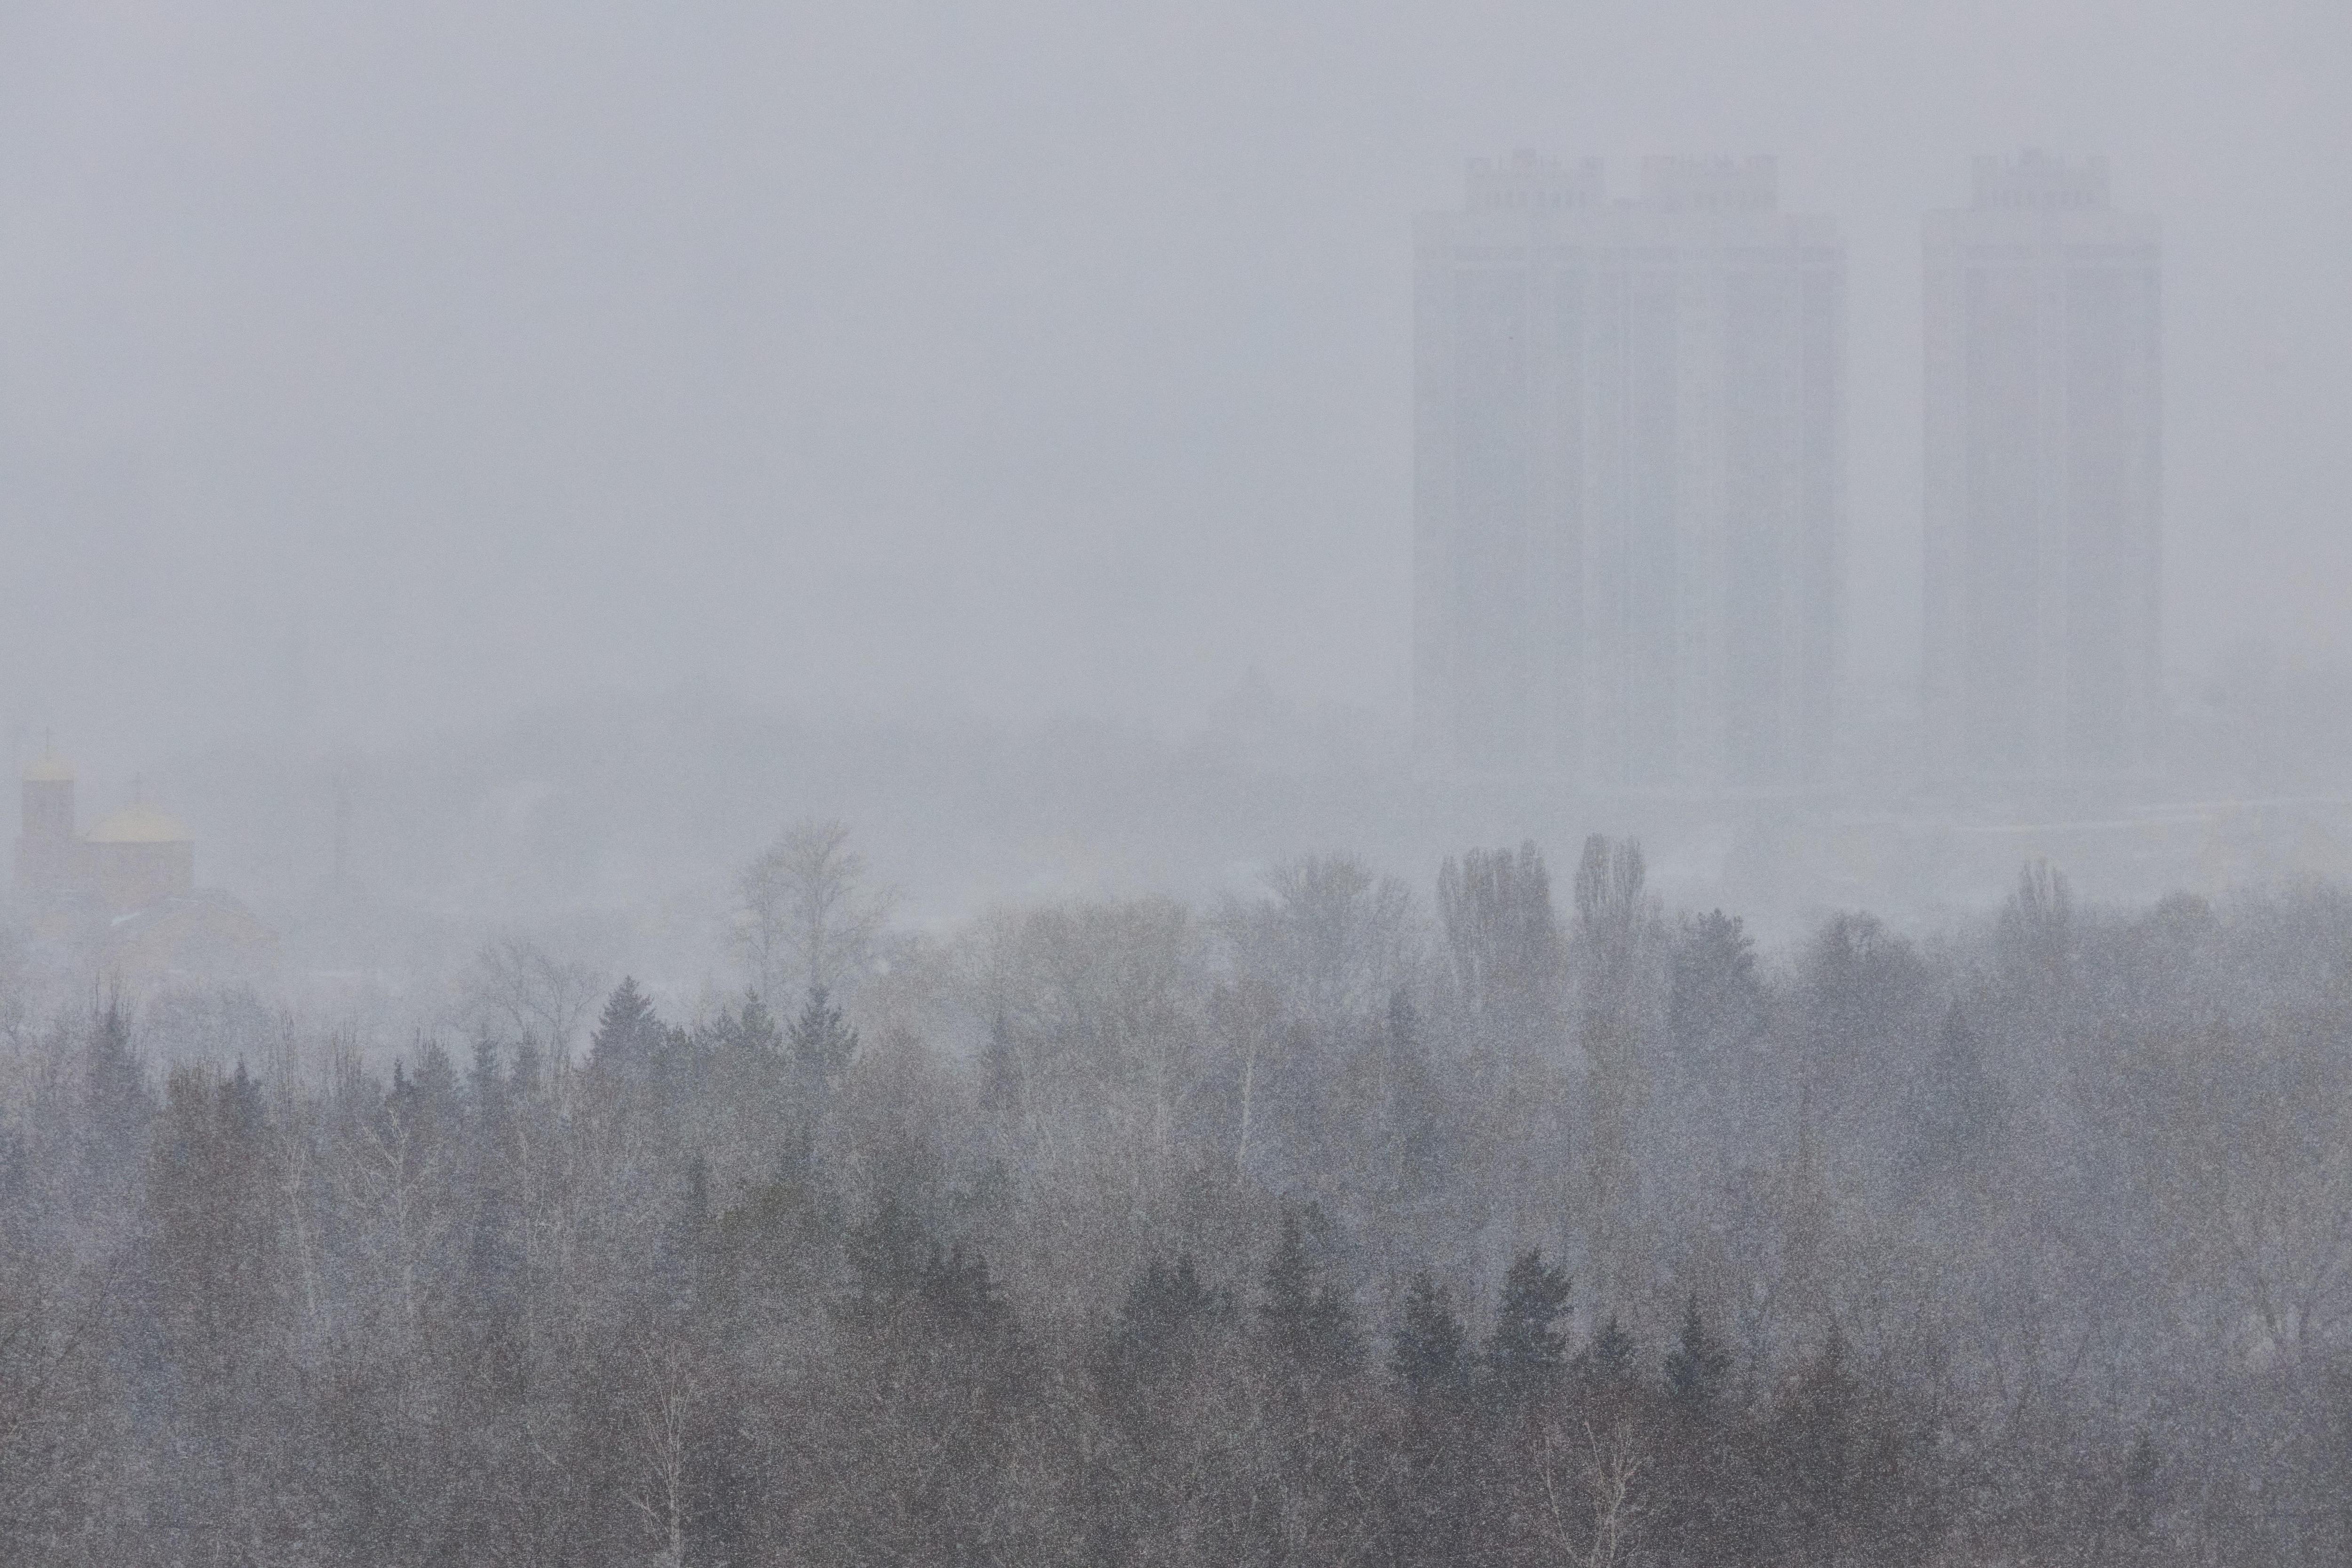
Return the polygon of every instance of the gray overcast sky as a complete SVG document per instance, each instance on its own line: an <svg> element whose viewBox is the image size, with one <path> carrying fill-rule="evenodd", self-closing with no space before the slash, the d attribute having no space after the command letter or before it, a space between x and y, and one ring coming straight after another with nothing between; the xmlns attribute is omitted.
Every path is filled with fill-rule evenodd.
<svg viewBox="0 0 2352 1568"><path fill-rule="evenodd" d="M1785 205L1839 216L1850 238L1853 648L1864 694L1893 694L1916 660L1918 213L1964 200L1970 155L2031 145L2111 158L2117 198L2167 222L2170 662L2192 668L2235 636L2347 654L2352 563L2352 8L2336 0L1916 0L1905 4L1555 4L1031 0L1003 4L204 4L192 0L0 0L0 725L165 743L285 721L297 645L316 737L380 738L590 688L710 679L764 703L1031 716L1066 708L1183 721L1256 664L1280 690L1404 710L1409 616L1410 216L1455 199L1464 157L1520 147L1608 157L1621 189L1644 151L1778 154Z"/></svg>

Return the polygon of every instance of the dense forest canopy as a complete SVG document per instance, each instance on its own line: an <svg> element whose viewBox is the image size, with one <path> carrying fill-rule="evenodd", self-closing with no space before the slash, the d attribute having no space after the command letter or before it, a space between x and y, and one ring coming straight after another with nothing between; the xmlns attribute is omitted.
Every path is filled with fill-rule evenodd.
<svg viewBox="0 0 2352 1568"><path fill-rule="evenodd" d="M2031 866L1996 918L1926 941L1840 912L1786 952L1760 952L1735 914L1662 909L1633 843L1593 838L1564 878L1532 846L1456 856L1428 899L1344 855L1302 858L1213 910L1155 900L1006 911L936 940L897 935L843 835L823 825L791 834L742 876L739 994L691 1008L516 942L484 950L464 1028L415 1038L385 1073L334 1026L219 995L6 1006L0 1237L0 1561L101 1563L1724 1563L2329 1561L2352 1532L2352 898L2326 887L2116 910L2078 905L2061 875Z"/></svg>

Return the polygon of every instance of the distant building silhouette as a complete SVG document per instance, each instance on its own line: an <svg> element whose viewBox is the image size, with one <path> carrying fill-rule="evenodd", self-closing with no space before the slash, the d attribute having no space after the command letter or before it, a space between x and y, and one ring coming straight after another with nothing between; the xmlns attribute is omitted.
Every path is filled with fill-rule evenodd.
<svg viewBox="0 0 2352 1568"><path fill-rule="evenodd" d="M22 817L16 854L17 880L26 900L37 910L78 906L112 918L194 890L194 837L173 816L141 800L103 819L85 835L76 832L75 772L52 748L26 767L22 780Z"/></svg>
<svg viewBox="0 0 2352 1568"><path fill-rule="evenodd" d="M2104 162L2073 165L2030 152L2014 160L1978 159L1970 209L1930 214L1926 226L1926 572L1924 701L1931 767L1951 783L2030 784L2128 777L2151 766L2159 704L2159 228L2154 217L2111 209Z"/></svg>
<svg viewBox="0 0 2352 1568"><path fill-rule="evenodd" d="M79 950L99 967L124 979L254 978L275 963L277 936L228 895L195 887L194 837L175 819L151 803L137 800L80 834L77 829L74 771L51 749L26 767L21 783L21 826L15 851L18 899L37 937L47 944Z"/></svg>
<svg viewBox="0 0 2352 1568"><path fill-rule="evenodd" d="M1837 672L1842 496L1843 250L1829 219L1780 214L1772 161L1645 159L1637 198L1608 201L1597 161L1570 165L1526 154L1471 165L1465 209L1423 217L1417 233L1415 709L1423 758L1441 768L1546 777L1592 792L1785 791L1820 782L1830 746Z"/></svg>
<svg viewBox="0 0 2352 1568"><path fill-rule="evenodd" d="M76 834L75 775L71 767L50 748L26 768L21 784L21 830L16 842L15 865L16 880L25 900L37 909L53 906L67 899L82 879L87 848Z"/></svg>

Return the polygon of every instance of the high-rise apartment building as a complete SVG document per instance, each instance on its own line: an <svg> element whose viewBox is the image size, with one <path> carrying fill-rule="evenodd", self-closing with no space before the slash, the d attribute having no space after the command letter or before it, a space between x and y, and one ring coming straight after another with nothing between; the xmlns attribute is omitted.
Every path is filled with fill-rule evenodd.
<svg viewBox="0 0 2352 1568"><path fill-rule="evenodd" d="M1780 213L1772 161L1645 159L1637 196L1609 200L1597 162L1567 164L1527 154L1471 164L1464 209L1425 216L1417 229L1416 502L1416 709L1423 756L1440 768L1549 778L1590 792L1788 791L1820 781L1830 744L1837 668L1842 475L1843 247L1829 219Z"/></svg>
<svg viewBox="0 0 2352 1568"><path fill-rule="evenodd" d="M1926 572L1924 698L1931 766L1955 784L2033 784L2125 778L2150 766L2159 705L2159 232L2154 217L2112 210L2103 163L2071 165L2031 152L2015 160L1978 159L1970 209L1931 214L1926 222Z"/></svg>

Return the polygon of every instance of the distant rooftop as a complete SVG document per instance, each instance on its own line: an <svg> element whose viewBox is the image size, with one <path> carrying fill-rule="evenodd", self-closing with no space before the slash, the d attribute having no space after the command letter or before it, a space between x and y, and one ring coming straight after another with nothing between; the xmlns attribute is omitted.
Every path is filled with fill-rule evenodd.
<svg viewBox="0 0 2352 1568"><path fill-rule="evenodd" d="M1617 205L1657 212L1770 212L1777 209L1777 163L1769 155L1744 158L1652 156L1642 159L1638 197ZM1570 163L1521 149L1507 159L1473 159L1467 167L1467 205L1471 211L1590 209L1608 205L1602 161L1593 157Z"/></svg>
<svg viewBox="0 0 2352 1568"><path fill-rule="evenodd" d="M1773 211L1778 207L1776 160L1769 156L1752 156L1745 159L1653 156L1642 160L1641 204L1657 211Z"/></svg>
<svg viewBox="0 0 2352 1568"><path fill-rule="evenodd" d="M1602 165L1599 159L1584 159L1573 165L1522 149L1507 159L1472 159L1467 169L1467 205L1473 211L1515 208L1568 208L1595 206L1602 203L1604 189Z"/></svg>
<svg viewBox="0 0 2352 1568"><path fill-rule="evenodd" d="M2011 160L1993 155L1978 156L1974 164L1974 206L1979 209L2079 210L2103 209L2108 206L2108 172L2105 158L2092 157L2076 165L2031 148Z"/></svg>
<svg viewBox="0 0 2352 1568"><path fill-rule="evenodd" d="M90 830L88 840L100 844L152 843L192 843L193 836L174 818L150 804L137 802L110 816Z"/></svg>
<svg viewBox="0 0 2352 1568"><path fill-rule="evenodd" d="M71 764L52 748L47 749L25 768L23 778L26 783L72 783L76 777Z"/></svg>

